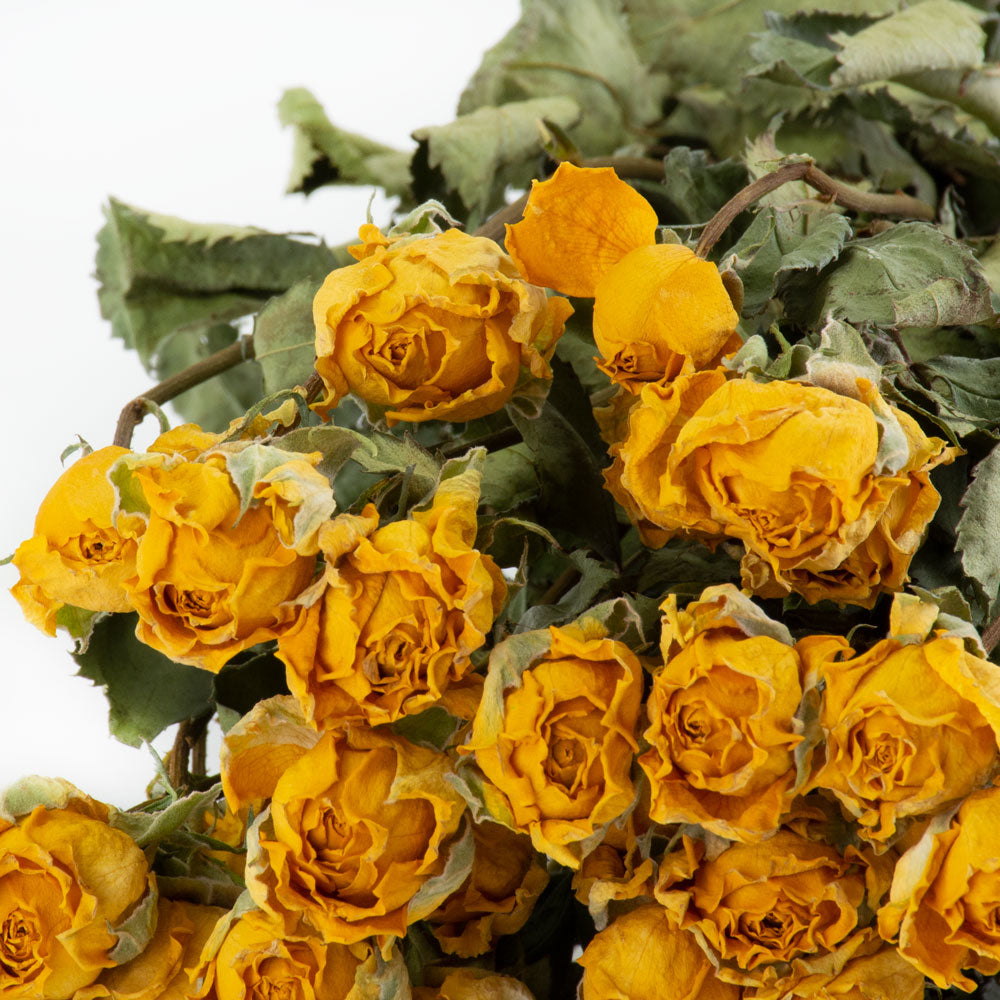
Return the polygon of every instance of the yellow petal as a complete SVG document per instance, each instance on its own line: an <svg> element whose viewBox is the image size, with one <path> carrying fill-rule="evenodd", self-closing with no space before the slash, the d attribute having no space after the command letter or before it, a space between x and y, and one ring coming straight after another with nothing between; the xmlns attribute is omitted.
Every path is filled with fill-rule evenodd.
<svg viewBox="0 0 1000 1000"><path fill-rule="evenodd" d="M625 362L635 354L659 372L652 380L662 377L676 355L690 358L697 370L706 367L734 333L739 318L724 287L715 265L696 256L689 248L674 244L643 246L634 250L607 272L597 285L594 318L595 342L606 363L614 367L620 356Z"/></svg>
<svg viewBox="0 0 1000 1000"><path fill-rule="evenodd" d="M598 282L618 261L637 248L653 244L657 225L656 212L646 200L617 176L613 168L579 168L563 162L551 178L543 182L534 181L522 222L506 227L507 251L528 280L569 295L593 297Z"/></svg>

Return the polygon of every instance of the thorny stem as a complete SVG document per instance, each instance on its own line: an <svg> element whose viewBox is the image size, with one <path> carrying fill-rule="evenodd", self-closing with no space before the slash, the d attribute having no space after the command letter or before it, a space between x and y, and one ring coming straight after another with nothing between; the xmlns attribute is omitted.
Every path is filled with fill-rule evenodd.
<svg viewBox="0 0 1000 1000"><path fill-rule="evenodd" d="M728 227L738 215L761 197L786 183L797 180L803 181L837 204L854 211L884 215L893 215L932 221L935 217L934 207L914 197L904 194L884 194L863 192L842 183L820 170L809 160L786 165L746 186L726 203L705 226L695 252L704 259Z"/></svg>
<svg viewBox="0 0 1000 1000"><path fill-rule="evenodd" d="M115 433L114 444L126 448L130 446L134 429L147 413L147 401L158 404L166 403L183 392L244 361L254 357L253 336L241 336L232 344L159 383L147 392L131 400L121 411Z"/></svg>

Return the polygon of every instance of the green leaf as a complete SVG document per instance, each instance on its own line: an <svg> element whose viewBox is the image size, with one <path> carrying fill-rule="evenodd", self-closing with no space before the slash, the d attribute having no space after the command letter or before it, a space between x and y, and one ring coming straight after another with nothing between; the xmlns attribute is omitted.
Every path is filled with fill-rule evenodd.
<svg viewBox="0 0 1000 1000"><path fill-rule="evenodd" d="M440 706L432 706L414 715L406 715L392 723L392 730L413 743L443 751L448 747L456 733L465 723Z"/></svg>
<svg viewBox="0 0 1000 1000"><path fill-rule="evenodd" d="M604 565L592 558L583 550L577 550L569 554L569 560L579 574L579 578L572 588L566 592L556 604L536 605L528 609L518 622L516 632L541 629L553 625L560 625L582 614L593 602L604 586L618 575L617 570Z"/></svg>
<svg viewBox="0 0 1000 1000"><path fill-rule="evenodd" d="M961 416L974 425L995 429L1000 422L1000 358L974 358L941 356L913 366L913 370L928 386L941 411Z"/></svg>
<svg viewBox="0 0 1000 1000"><path fill-rule="evenodd" d="M531 449L523 442L486 455L481 492L481 503L497 512L508 511L533 500L539 495L540 486L533 462Z"/></svg>
<svg viewBox="0 0 1000 1000"><path fill-rule="evenodd" d="M262 371L264 390L269 393L304 384L313 372L315 355L315 329L312 313L312 301L322 282L311 279L306 279L298 282L282 294L269 300L256 316L254 327L254 355Z"/></svg>
<svg viewBox="0 0 1000 1000"><path fill-rule="evenodd" d="M748 182L746 165L736 159L726 159L720 162L711 162L705 150L693 150L686 146L674 146L664 160L664 180L662 193L668 198L674 209L671 223L702 223L707 221L734 195Z"/></svg>
<svg viewBox="0 0 1000 1000"><path fill-rule="evenodd" d="M775 208L769 207L760 211L749 228L723 257L720 267L733 269L744 283L743 316L752 316L761 312L778 291L785 277L796 271L820 270L835 260L852 234L851 224L844 215L835 212L806 217L805 232L793 231L779 224L779 214Z"/></svg>
<svg viewBox="0 0 1000 1000"><path fill-rule="evenodd" d="M120 966L139 956L147 946L155 931L157 920L158 893L155 888L155 882L151 885L137 905L133 906L122 921L109 929L117 942L109 952L108 957Z"/></svg>
<svg viewBox="0 0 1000 1000"><path fill-rule="evenodd" d="M507 411L532 454L541 489L538 505L539 520L567 531L591 544L600 555L613 562L618 561L618 528L610 495L604 488L598 455L606 456L590 407L589 399L569 366L555 358L553 362L554 380L549 396L536 419L530 419L510 404Z"/></svg>
<svg viewBox="0 0 1000 1000"><path fill-rule="evenodd" d="M97 274L100 284L98 292L102 315L111 321L113 333L136 351L147 370L161 380L233 342L238 334L228 323L258 310L266 300L306 278L320 279L339 262L325 245L253 229L228 226L207 226L146 212L112 199L105 211L107 222L98 235ZM174 402L180 412L209 429L220 428L261 394L260 376L252 364L245 364L179 396Z"/></svg>
<svg viewBox="0 0 1000 1000"><path fill-rule="evenodd" d="M56 613L56 626L63 629L76 641L78 650L85 650L95 623L103 613L80 608L71 605L63 604Z"/></svg>
<svg viewBox="0 0 1000 1000"><path fill-rule="evenodd" d="M332 124L321 105L305 87L286 90L278 104L279 118L282 125L292 126L294 134L293 162L286 190L290 193L299 192L307 194L325 184L372 185L382 188L387 194L398 196L406 204L412 203L409 166L411 154L386 146L362 136L345 131Z"/></svg>
<svg viewBox="0 0 1000 1000"><path fill-rule="evenodd" d="M611 599L589 609L577 618L578 622L593 620L601 624L607 633L608 637L626 644L635 651L641 652L652 644L660 629L660 613L657 600L634 594Z"/></svg>
<svg viewBox="0 0 1000 1000"><path fill-rule="evenodd" d="M174 397L171 403L184 418L209 431L223 431L232 420L239 418L264 393L260 370L254 360L247 360ZM152 364L152 370L157 379L164 379L203 360L212 354L235 343L240 333L227 323L173 330L162 339Z"/></svg>
<svg viewBox="0 0 1000 1000"><path fill-rule="evenodd" d="M814 293L813 322L827 314L855 325L866 323L895 328L906 327L973 324L993 320L989 287L978 261L966 246L946 236L933 226L918 222L905 222L872 237L849 241L836 262L825 270Z"/></svg>
<svg viewBox="0 0 1000 1000"><path fill-rule="evenodd" d="M448 190L457 192L465 206L477 218L483 218L504 203L504 192L508 186L527 187L534 171L542 140L538 125L544 117L568 129L579 119L580 109L576 102L568 97L556 96L506 103L499 107L482 107L445 125L423 127L412 133L415 140L426 145L427 162L431 168L440 170Z"/></svg>
<svg viewBox="0 0 1000 1000"><path fill-rule="evenodd" d="M983 15L968 5L950 0L923 0L867 27L853 35L836 34L831 39L842 47L836 57L841 66L831 76L832 85L840 87L893 78L922 70L951 69L974 69L982 65L986 36L980 25Z"/></svg>
<svg viewBox="0 0 1000 1000"><path fill-rule="evenodd" d="M712 552L702 545L679 539L673 539L662 548L651 553L642 568L638 586L642 592L650 591L664 596L670 592L692 599L700 595L706 586L722 582L739 580L739 561L729 554L722 545Z"/></svg>
<svg viewBox="0 0 1000 1000"><path fill-rule="evenodd" d="M228 715L229 729L260 702L276 696L288 694L285 666L272 652L255 650L239 654L227 663L218 674L213 677L213 695L219 707L221 720L223 707L236 714L236 719Z"/></svg>
<svg viewBox="0 0 1000 1000"><path fill-rule="evenodd" d="M200 818L204 812L212 807L222 794L222 784L218 783L206 790L193 792L174 800L162 810L151 812L118 812L113 816L111 825L126 832L139 846L144 848L162 841L179 830L193 817Z"/></svg>
<svg viewBox="0 0 1000 1000"><path fill-rule="evenodd" d="M65 809L72 799L86 799L85 793L64 779L29 774L6 788L0 794L0 819L10 823L15 823L19 817L27 815L40 804L47 809Z"/></svg>
<svg viewBox="0 0 1000 1000"><path fill-rule="evenodd" d="M109 703L109 727L112 735L128 745L137 746L153 739L169 725L212 710L212 674L198 668L175 663L162 654L140 642L135 636L136 615L113 614L96 623L86 650L72 654L79 667L79 674L104 687Z"/></svg>
<svg viewBox="0 0 1000 1000"><path fill-rule="evenodd" d="M1000 583L1000 446L996 446L973 470L972 481L960 502L965 511L957 527L957 549L961 554L963 570L977 583L988 606L996 599Z"/></svg>
<svg viewBox="0 0 1000 1000"><path fill-rule="evenodd" d="M573 141L590 156L608 154L633 138L632 127L650 124L661 116L661 104L668 91L669 81L660 73L653 72L637 51L620 0L522 0L522 17L506 36L488 52L460 99L458 113L464 116L482 107L498 107L507 103L538 97L550 98L560 95L571 98L584 113L580 123L568 132Z"/></svg>

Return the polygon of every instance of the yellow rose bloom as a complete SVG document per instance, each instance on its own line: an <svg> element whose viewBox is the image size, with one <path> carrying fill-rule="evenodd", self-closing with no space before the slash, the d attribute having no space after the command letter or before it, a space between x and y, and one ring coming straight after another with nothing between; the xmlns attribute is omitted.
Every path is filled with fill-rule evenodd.
<svg viewBox="0 0 1000 1000"><path fill-rule="evenodd" d="M572 308L564 298L547 298L544 290L523 281L512 262L494 241L452 229L430 237L385 238L374 225L363 226L359 232L363 244L351 250L359 262L330 272L314 300L317 366L328 393L316 410L325 415L349 392L386 410L388 422L437 420L466 421L500 410L512 394L522 366L539 378L552 377L548 362Z"/></svg>
<svg viewBox="0 0 1000 1000"><path fill-rule="evenodd" d="M135 530L139 524L119 525L114 518L115 502L114 488L106 476L109 469L128 449L112 446L91 453L79 459L59 477L38 509L33 536L18 547L12 560L22 575L11 591L29 621L52 636L56 631L56 614L64 604L91 611L124 612L132 610L125 589L125 580L134 573L136 545Z"/></svg>
<svg viewBox="0 0 1000 1000"><path fill-rule="evenodd" d="M797 978L839 964L878 937L874 927L863 926L859 911L867 912L887 880L871 870L869 861L849 847L845 856L826 844L807 840L783 828L772 837L758 844L734 844L714 856L703 857L703 845L684 839L683 849L663 861L655 895L686 931L696 930L710 953L722 979L739 985L758 987L765 991L784 980L793 969Z"/></svg>
<svg viewBox="0 0 1000 1000"><path fill-rule="evenodd" d="M801 699L800 662L794 648L767 635L747 636L723 624L702 630L670 656L656 673L646 707L650 724L644 736L651 748L639 758L651 788L650 817L658 823L696 823L719 836L748 842L759 841L776 830L791 796L796 770L793 751L803 738L794 731L793 720ZM663 605L675 609L675 601Z"/></svg>
<svg viewBox="0 0 1000 1000"><path fill-rule="evenodd" d="M926 437L907 415L892 410L909 442L909 458L896 472L876 471L880 430L873 411L865 402L813 385L779 381L759 383L744 379L725 380L691 412L709 382L698 374L680 377L671 391L653 384L643 390L641 403L629 412L629 433L618 449L619 465L612 467L609 480L617 497L627 497L626 510L660 529L646 540L658 545L674 535L694 535L714 544L725 538L739 539L745 547L744 584L766 597L798 592L812 603L824 598L871 607L881 590L898 590L905 581L907 569L940 498L926 476L934 466L953 457L941 440Z"/></svg>
<svg viewBox="0 0 1000 1000"><path fill-rule="evenodd" d="M324 527L319 540L325 559L322 596L304 611L300 624L279 640L278 655L287 666L287 679L308 720L318 726L335 726L348 719L365 719L375 726L422 710L470 686L471 654L482 645L506 599L507 587L494 561L474 548L480 474L469 471L442 482L427 510L414 509L407 519L379 526L377 510L369 504L360 516L342 515ZM473 711L479 688L475 684L471 710L455 705L455 715Z"/></svg>
<svg viewBox="0 0 1000 1000"><path fill-rule="evenodd" d="M471 873L463 885L425 919L445 953L465 958L483 954L494 948L498 938L518 932L529 918L538 898L548 883L549 876L529 837L516 833L497 823L483 822L472 825L475 854Z"/></svg>
<svg viewBox="0 0 1000 1000"><path fill-rule="evenodd" d="M7 998L37 998L41 1000L63 1000L116 964L111 955L119 941L112 929L131 913L146 891L150 878L145 856L128 835L107 825L107 808L88 800L71 799L65 808L48 809L40 805L14 823L0 819L0 996Z"/></svg>
<svg viewBox="0 0 1000 1000"><path fill-rule="evenodd" d="M142 952L128 963L105 971L94 984L77 991L72 1000L189 1000L192 987L189 971L196 963L217 922L227 912L220 907L206 906L183 901L160 898L157 909L156 931Z"/></svg>
<svg viewBox="0 0 1000 1000"><path fill-rule="evenodd" d="M534 1000L533 996L524 984L512 977L497 974L481 968L470 967L448 971L439 987L418 987L413 990L413 1000Z"/></svg>
<svg viewBox="0 0 1000 1000"><path fill-rule="evenodd" d="M883 846L907 818L928 815L967 795L991 778L1000 764L1000 703L997 666L966 652L961 638L941 635L922 642L904 644L896 639L884 639L857 657L843 637L809 636L796 643L807 674L806 687L822 686L822 705L819 722L825 739L817 750L808 787L830 790L859 827L862 838Z"/></svg>
<svg viewBox="0 0 1000 1000"><path fill-rule="evenodd" d="M362 992L355 985L359 969L374 970L376 959L369 943L349 945L329 943L310 933L286 934L280 921L259 910L250 910L220 923L217 933L205 945L199 962L191 971L192 981L199 985L184 995L202 1000L279 1000L320 1000L327 997L348 1000L361 1000Z"/></svg>
<svg viewBox="0 0 1000 1000"><path fill-rule="evenodd" d="M625 913L594 937L578 960L584 969L580 990L581 1000L739 1000L740 991L738 987L719 980L711 963L693 934L677 927L660 904L649 903Z"/></svg>
<svg viewBox="0 0 1000 1000"><path fill-rule="evenodd" d="M642 693L642 671L637 656L624 644L604 637L599 625L589 631L576 626L549 629L547 650L521 674L519 686L502 691L502 705L495 704L498 685L491 690L490 678L463 754L472 752L486 777L509 801L513 827L529 833L536 848L562 864L575 869L580 865L582 843L631 807L636 792L629 773L638 746L635 735Z"/></svg>
<svg viewBox="0 0 1000 1000"><path fill-rule="evenodd" d="M326 941L353 944L373 935L403 935L408 925L432 912L466 878L471 860L471 835L468 865L456 870L454 883L441 879L465 811L465 802L445 777L452 769L446 755L411 743L384 730L358 726L327 733L282 774L275 788L269 809L251 829L245 879L256 904L274 915L285 918L289 931L302 919Z"/></svg>
<svg viewBox="0 0 1000 1000"><path fill-rule="evenodd" d="M742 342L735 331L739 319L716 267L679 244L656 244L657 215L650 204L617 176L612 168L579 168L564 161L548 181L534 181L521 223L507 226L506 247L526 279L567 294L594 298L594 339L601 356L597 365L615 382L635 393L648 383L719 364L721 357L738 349Z"/></svg>
<svg viewBox="0 0 1000 1000"><path fill-rule="evenodd" d="M950 812L935 818L919 841L897 861L888 902L878 911L879 931L888 940L898 941L900 954L943 989L953 986L969 992L977 987L974 981L961 973L963 969L973 969L990 977L1000 970L1000 930L996 917L1000 888L1000 854L997 849L997 832L1000 828L1000 788L992 787L970 794L955 813Z"/></svg>
<svg viewBox="0 0 1000 1000"><path fill-rule="evenodd" d="M150 510L137 554L135 576L127 582L127 595L140 618L136 636L172 659L218 672L236 653L260 642L271 640L295 622L302 609L293 601L313 580L316 566L315 547L310 555L296 551L288 534L288 519L268 501L253 502L241 513L241 497L227 470L224 456L213 454L197 462L170 457L160 462L141 462L131 472Z"/></svg>

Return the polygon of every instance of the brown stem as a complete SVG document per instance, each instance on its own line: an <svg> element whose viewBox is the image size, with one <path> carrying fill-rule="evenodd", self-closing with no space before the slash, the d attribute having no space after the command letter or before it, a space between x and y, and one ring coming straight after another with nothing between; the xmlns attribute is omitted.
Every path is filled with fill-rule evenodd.
<svg viewBox="0 0 1000 1000"><path fill-rule="evenodd" d="M129 448L135 427L147 413L147 401L158 404L166 403L183 392L240 363L254 357L253 335L238 338L234 343L159 383L142 395L135 398L125 405L120 413L113 444Z"/></svg>
<svg viewBox="0 0 1000 1000"><path fill-rule="evenodd" d="M986 628L982 633L982 639L983 647L989 655L1000 641L1000 616L997 616Z"/></svg>
<svg viewBox="0 0 1000 1000"><path fill-rule="evenodd" d="M485 447L488 452L495 452L507 447L517 444L522 441L522 436L515 427L507 427L468 442L454 442L442 446L437 450L445 458L451 458L466 454L470 450L477 447Z"/></svg>
<svg viewBox="0 0 1000 1000"><path fill-rule="evenodd" d="M663 180L663 161L645 157L619 157L610 156L584 159L574 165L593 168L611 166L622 179ZM527 192L515 201L501 209L475 230L474 235L487 237L499 243L503 242L506 224L514 224L522 218L529 196Z"/></svg>
<svg viewBox="0 0 1000 1000"><path fill-rule="evenodd" d="M175 791L192 786L192 776L206 775L206 751L207 727L213 713L209 712L184 720L179 724L174 743L167 760L167 775L172 787Z"/></svg>
<svg viewBox="0 0 1000 1000"><path fill-rule="evenodd" d="M308 405L316 400L324 388L324 384L322 378L319 373L314 371L304 385L304 396Z"/></svg>
<svg viewBox="0 0 1000 1000"><path fill-rule="evenodd" d="M580 578L581 574L575 567L571 566L566 568L563 572L550 586L536 602L540 605L556 604L566 592L570 590Z"/></svg>
<svg viewBox="0 0 1000 1000"><path fill-rule="evenodd" d="M807 160L786 165L769 174L763 176L742 189L721 208L706 225L696 248L696 254L704 259L728 227L739 214L764 195L791 181L802 180L839 205L854 211L885 215L894 215L932 221L936 214L933 206L906 194L886 194L863 192L837 181Z"/></svg>

